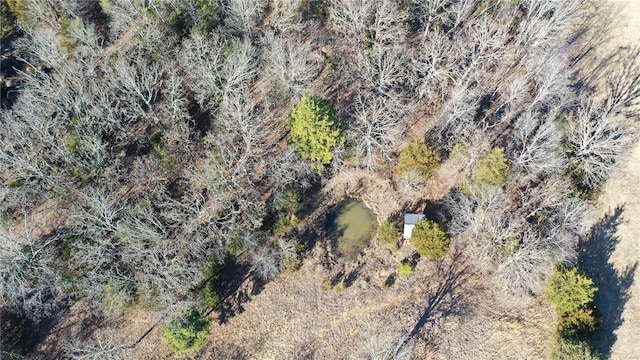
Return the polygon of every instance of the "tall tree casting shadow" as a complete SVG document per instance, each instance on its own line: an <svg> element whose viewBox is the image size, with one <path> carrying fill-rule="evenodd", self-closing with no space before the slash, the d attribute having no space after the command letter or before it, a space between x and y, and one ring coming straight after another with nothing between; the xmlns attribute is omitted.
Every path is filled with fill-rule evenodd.
<svg viewBox="0 0 640 360"><path fill-rule="evenodd" d="M624 206L617 206L612 213L607 214L592 227L589 237L579 244L579 251L578 264L593 280L598 290L595 295L594 301L598 312L602 319L600 330L591 337L591 344L607 359L610 355L611 349L617 338L615 332L623 323L622 313L630 295L629 290L633 283L633 275L638 265L638 261L619 272L611 261L611 256L620 240L616 234L619 226L623 219L622 215L624 210Z"/></svg>
<svg viewBox="0 0 640 360"><path fill-rule="evenodd" d="M432 326L438 326L442 320L450 316L460 314L465 311L464 294L458 290L466 284L469 275L468 266L461 253L456 251L455 253L437 261L436 267L432 277L432 281L427 292L426 303L420 317L411 331L407 334L402 342L395 351L395 355L399 355L404 350L408 347L414 338L425 338L429 336L429 328Z"/></svg>

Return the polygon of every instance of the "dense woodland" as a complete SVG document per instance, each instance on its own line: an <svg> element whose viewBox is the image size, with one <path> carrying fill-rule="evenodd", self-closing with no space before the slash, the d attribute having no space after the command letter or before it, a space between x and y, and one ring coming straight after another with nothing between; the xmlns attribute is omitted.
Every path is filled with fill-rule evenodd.
<svg viewBox="0 0 640 360"><path fill-rule="evenodd" d="M515 309L542 297L547 280L557 266L575 264L577 241L589 230L588 206L636 136L635 124L640 96L639 48L624 48L599 62L592 50L608 36L598 19L605 6L586 0L163 0L2 0L2 105L0 121L0 296L5 318L34 320L56 316L62 309L82 301L90 306L87 319L113 319L135 308L163 314L166 334L184 321L209 326L199 315L216 309L223 296L230 263L242 263L247 276L264 283L298 270L326 239L310 235L309 224L322 224L312 218L347 195L345 191L330 198L320 195L327 184L340 177L357 184L360 176L371 176L391 183L386 196L401 203L391 213L374 209L381 225L380 241L369 246L396 245L402 212L413 210L439 170L454 169L455 182L436 198L439 212L425 232L447 239L436 250L414 243L424 262L436 262L452 248L482 277L496 298L509 298ZM68 340L66 357L122 355L128 345ZM412 358L412 339L401 333L391 350L353 356L374 359ZM182 347L169 343L172 350L201 346L207 334ZM348 195L364 197L371 191L365 184ZM588 354L595 357L584 343L570 343ZM573 273L564 266L554 278Z"/></svg>

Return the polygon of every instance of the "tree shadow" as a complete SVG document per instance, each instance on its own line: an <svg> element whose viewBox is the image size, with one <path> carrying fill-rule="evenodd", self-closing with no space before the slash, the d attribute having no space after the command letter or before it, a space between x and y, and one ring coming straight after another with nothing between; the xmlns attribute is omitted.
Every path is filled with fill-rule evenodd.
<svg viewBox="0 0 640 360"><path fill-rule="evenodd" d="M612 41L613 26L620 17L619 11L611 4L607 2L591 2L584 10L583 17L577 22L574 30L568 40L571 51L569 59L570 65L573 70L572 79L574 89L578 94L585 93L589 94L595 92L597 79L601 76L608 64L603 58L603 55L598 54L598 50L606 47Z"/></svg>
<svg viewBox="0 0 640 360"><path fill-rule="evenodd" d="M463 293L457 291L467 282L469 273L468 271L469 267L465 262L460 251L456 251L453 255L437 261L435 268L431 276L432 281L428 286L426 302L426 306L413 328L405 337L401 345L396 348L395 355L399 354L411 343L413 339L419 337L426 338L429 331L427 325L436 325L446 318L455 315L464 313L466 309L466 304L464 301Z"/></svg>
<svg viewBox="0 0 640 360"><path fill-rule="evenodd" d="M468 274L468 266L463 260L461 253L457 252L450 257L438 261L434 272L431 277L433 281L429 286L426 304L421 316L410 333L409 338L412 338L421 333L428 323L434 323L449 316L463 312L465 307L461 294L455 292L466 283Z"/></svg>
<svg viewBox="0 0 640 360"><path fill-rule="evenodd" d="M610 114L624 113L629 118L640 115L640 66L640 46L634 45L618 46L605 54L588 56L594 48L602 46L606 47L606 39L599 34L592 35L597 39L594 44L588 43L581 45L586 48L583 55L579 55L574 61L575 69L572 80L574 89L578 94L584 93L591 94L601 87L600 91L607 95L602 104L606 112ZM590 63L586 63L587 59Z"/></svg>
<svg viewBox="0 0 640 360"><path fill-rule="evenodd" d="M434 201L432 200L427 200L424 204L424 208L422 211L423 215L424 213L428 219L431 219L441 224L446 224L449 219L447 218L446 213L447 208L443 201L439 200Z"/></svg>
<svg viewBox="0 0 640 360"><path fill-rule="evenodd" d="M0 309L0 325L2 336L0 336L0 358L4 358L5 355L12 354L23 356L34 352L38 344L41 343L58 323L61 318L65 312L61 310L49 317L37 320L32 320L26 317L11 312L5 309Z"/></svg>
<svg viewBox="0 0 640 360"><path fill-rule="evenodd" d="M578 249L578 266L590 276L598 289L594 298L596 309L602 320L600 328L590 339L593 346L602 354L603 358L609 358L613 344L618 340L615 331L623 324L622 314L626 303L630 297L629 290L634 281L633 275L638 265L638 261L621 271L616 270L610 259L619 241L617 234L618 227L623 219L624 206L618 206L612 212L607 214L593 226L588 238L580 242Z"/></svg>
<svg viewBox="0 0 640 360"><path fill-rule="evenodd" d="M223 278L223 299L220 304L206 314L208 315L215 310L219 312L219 323L224 323L234 316L244 311L243 305L250 300L250 296L257 292L253 285L250 289L243 289L242 287L250 278L257 278L256 276L252 276L251 267L248 263L239 262L234 259L230 259L224 263Z"/></svg>

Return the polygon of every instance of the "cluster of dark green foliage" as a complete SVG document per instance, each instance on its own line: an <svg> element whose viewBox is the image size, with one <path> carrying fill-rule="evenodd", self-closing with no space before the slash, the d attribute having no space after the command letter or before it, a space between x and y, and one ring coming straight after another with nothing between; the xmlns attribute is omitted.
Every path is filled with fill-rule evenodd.
<svg viewBox="0 0 640 360"><path fill-rule="evenodd" d="M206 302L209 307L214 307L218 305L222 298L222 287L223 265L215 261L210 261L205 264L203 274L203 294Z"/></svg>
<svg viewBox="0 0 640 360"><path fill-rule="evenodd" d="M442 226L434 221L429 219L424 219L417 222L414 227L412 232L411 241L420 256L422 256L433 259L441 258L448 252L450 244L450 240L449 236Z"/></svg>
<svg viewBox="0 0 640 360"><path fill-rule="evenodd" d="M10 7L9 3L14 4L16 1L6 0L0 0L0 38L3 38L13 31L15 27L15 23L16 19L11 7Z"/></svg>
<svg viewBox="0 0 640 360"><path fill-rule="evenodd" d="M595 349L585 340L578 340L565 338L561 336L555 336L551 349L551 360L599 360L602 358Z"/></svg>
<svg viewBox="0 0 640 360"><path fill-rule="evenodd" d="M425 180L429 179L438 169L441 159L439 153L433 149L425 142L411 141L400 153L398 161L398 172L401 174L405 174L409 172L416 172Z"/></svg>
<svg viewBox="0 0 640 360"><path fill-rule="evenodd" d="M239 257L245 250L245 246L243 241L240 237L236 236L234 236L225 244L225 248L230 255L234 257Z"/></svg>
<svg viewBox="0 0 640 360"><path fill-rule="evenodd" d="M216 0L196 0L195 3L191 1L181 1L175 10L171 14L169 20L169 25L174 32L181 38L185 38L194 30L205 33L209 32L220 23L222 14L220 3Z"/></svg>
<svg viewBox="0 0 640 360"><path fill-rule="evenodd" d="M401 234L400 230L396 224L388 220L381 224L378 228L378 238L381 243L391 245L395 250L398 246L398 242L401 238Z"/></svg>
<svg viewBox="0 0 640 360"><path fill-rule="evenodd" d="M303 203L302 194L298 190L292 189L288 189L283 192L276 195L273 200L272 205L272 210L275 212L274 216L278 219L274 227L273 232L277 234L283 233L297 226L299 219L300 212L302 209Z"/></svg>
<svg viewBox="0 0 640 360"><path fill-rule="evenodd" d="M184 314L175 318L168 323L163 330L163 337L168 347L173 351L177 353L200 348L204 343L209 333L210 321L205 318L195 309L191 309Z"/></svg>
<svg viewBox="0 0 640 360"><path fill-rule="evenodd" d="M501 186L505 183L507 174L509 169L508 161L505 155L504 149L500 147L495 147L483 153L480 159L480 162L474 171L473 180L477 182L498 186Z"/></svg>
<svg viewBox="0 0 640 360"><path fill-rule="evenodd" d="M597 353L590 347L586 341L597 329L600 321L594 313L595 308L593 302L594 295L597 290L592 280L575 267L569 268L561 266L550 276L544 295L545 300L556 308L558 318L556 342L552 350L552 359L570 359L584 358L589 359L598 358Z"/></svg>
<svg viewBox="0 0 640 360"><path fill-rule="evenodd" d="M332 104L328 101L304 94L287 120L287 127L289 131L289 141L295 148L303 159L307 159L311 160L313 167L321 174L324 166L330 163L333 157L332 149L336 146L343 144L345 140L342 126L335 117L335 111Z"/></svg>
<svg viewBox="0 0 640 360"><path fill-rule="evenodd" d="M402 275L403 275L407 276L412 274L413 270L413 265L409 262L407 261L403 261L398 264L398 272Z"/></svg>
<svg viewBox="0 0 640 360"><path fill-rule="evenodd" d="M149 138L150 143L152 147L152 152L154 156L159 160L161 167L165 170L169 172L173 170L173 166L164 148L162 136L161 132L154 132Z"/></svg>
<svg viewBox="0 0 640 360"><path fill-rule="evenodd" d="M305 255L306 248L303 242L297 238L292 241L293 245L293 251L286 253L282 262L282 265L286 273L293 273L300 269L303 263L304 253Z"/></svg>

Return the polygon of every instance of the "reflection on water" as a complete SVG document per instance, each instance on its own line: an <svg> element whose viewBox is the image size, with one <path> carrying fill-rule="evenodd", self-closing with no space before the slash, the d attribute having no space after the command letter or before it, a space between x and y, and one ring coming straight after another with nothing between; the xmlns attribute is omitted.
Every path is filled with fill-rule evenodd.
<svg viewBox="0 0 640 360"><path fill-rule="evenodd" d="M366 247L377 228L377 223L374 214L360 202L353 200L348 200L336 206L329 218L329 227L333 238L337 246L338 252L347 257L355 257L360 251Z"/></svg>

